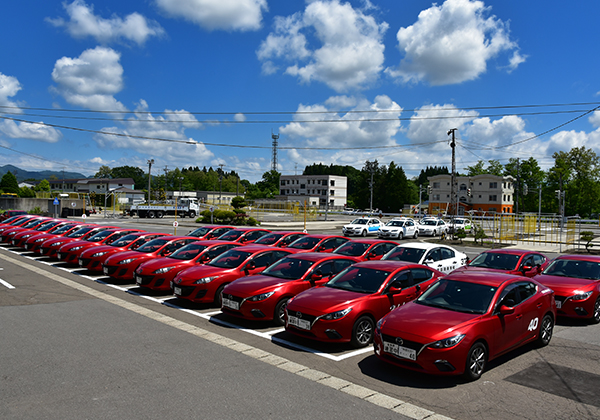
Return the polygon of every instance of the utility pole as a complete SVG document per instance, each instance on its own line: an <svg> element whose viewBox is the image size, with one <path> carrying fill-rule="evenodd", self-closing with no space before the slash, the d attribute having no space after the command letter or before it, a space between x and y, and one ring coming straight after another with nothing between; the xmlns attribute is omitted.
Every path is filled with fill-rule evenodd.
<svg viewBox="0 0 600 420"><path fill-rule="evenodd" d="M147 162L149 166L148 179L148 204L150 204L151 196L151 168L153 163L154 165L154 159L149 159Z"/></svg>
<svg viewBox="0 0 600 420"><path fill-rule="evenodd" d="M448 131L447 134L452 135L452 139L450 144L452 151L452 163L451 186L451 211L454 210L453 213L458 215L458 210L456 192L456 171L455 148L456 145L455 140L455 133L457 129L455 128Z"/></svg>
<svg viewBox="0 0 600 420"><path fill-rule="evenodd" d="M279 135L277 134L273 134L272 132L272 141L273 139L272 146L272 166L271 170L273 171L277 171L278 167L277 160L277 151Z"/></svg>
<svg viewBox="0 0 600 420"><path fill-rule="evenodd" d="M164 169L165 175L165 180L164 184L165 196L168 189L168 167L166 164Z"/></svg>
<svg viewBox="0 0 600 420"><path fill-rule="evenodd" d="M370 181L370 211L373 211L373 181L374 169L371 165L370 170L371 174Z"/></svg>
<svg viewBox="0 0 600 420"><path fill-rule="evenodd" d="M219 198L219 204L221 204L222 198L222 187L223 169L222 169L225 165L223 164L219 164L218 166L220 167L219 176Z"/></svg>
<svg viewBox="0 0 600 420"><path fill-rule="evenodd" d="M521 192L520 183L520 160L521 159L517 158L517 172L516 195L515 210L515 214L518 215L519 213L519 200Z"/></svg>

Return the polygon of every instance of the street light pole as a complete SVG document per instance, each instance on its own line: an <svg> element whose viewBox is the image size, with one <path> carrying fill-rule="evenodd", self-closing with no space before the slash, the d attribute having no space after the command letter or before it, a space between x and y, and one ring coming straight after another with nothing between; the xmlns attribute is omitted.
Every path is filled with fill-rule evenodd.
<svg viewBox="0 0 600 420"><path fill-rule="evenodd" d="M151 168L153 163L154 165L154 159L149 159L147 162L149 166L148 179L148 198L147 203L150 204L151 194Z"/></svg>

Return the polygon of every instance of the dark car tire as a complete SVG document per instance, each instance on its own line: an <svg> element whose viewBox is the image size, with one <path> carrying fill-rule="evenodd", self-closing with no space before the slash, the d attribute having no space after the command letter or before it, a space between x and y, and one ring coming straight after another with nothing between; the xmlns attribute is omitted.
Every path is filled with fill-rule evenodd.
<svg viewBox="0 0 600 420"><path fill-rule="evenodd" d="M415 230L415 232L413 236L413 239L417 239L418 237L418 230Z"/></svg>
<svg viewBox="0 0 600 420"><path fill-rule="evenodd" d="M221 308L222 304L222 292L226 285L227 284L222 284L222 285L218 287L215 293L214 298L214 304L220 308Z"/></svg>
<svg viewBox="0 0 600 420"><path fill-rule="evenodd" d="M468 381L474 381L480 378L484 370L487 363L487 348L482 342L478 342L473 345L469 351L467 358L465 367L464 376Z"/></svg>
<svg viewBox="0 0 600 420"><path fill-rule="evenodd" d="M553 334L554 321L551 315L547 314L544 317L540 325L538 336L537 343L536 343L538 347L543 347L549 344Z"/></svg>
<svg viewBox="0 0 600 420"><path fill-rule="evenodd" d="M593 324L599 324L600 322L600 297L599 295L595 302L592 315L591 322Z"/></svg>
<svg viewBox="0 0 600 420"><path fill-rule="evenodd" d="M366 229L362 231L361 235L364 237L368 236L367 235L367 231Z"/></svg>
<svg viewBox="0 0 600 420"><path fill-rule="evenodd" d="M150 211L147 213L147 217L152 219L156 218L154 217L156 216L154 211Z"/></svg>
<svg viewBox="0 0 600 420"><path fill-rule="evenodd" d="M398 235L398 240L402 240L404 235L403 236L403 232L399 232Z"/></svg>
<svg viewBox="0 0 600 420"><path fill-rule="evenodd" d="M372 319L367 316L363 316L358 319L355 323L353 327L352 332L351 342L352 346L356 348L360 348L365 347L371 343L373 338L374 332L374 323Z"/></svg>
<svg viewBox="0 0 600 420"><path fill-rule="evenodd" d="M288 298L283 298L285 299L280 300L275 307L273 320L275 324L279 326L283 326L285 323L285 309L289 300Z"/></svg>

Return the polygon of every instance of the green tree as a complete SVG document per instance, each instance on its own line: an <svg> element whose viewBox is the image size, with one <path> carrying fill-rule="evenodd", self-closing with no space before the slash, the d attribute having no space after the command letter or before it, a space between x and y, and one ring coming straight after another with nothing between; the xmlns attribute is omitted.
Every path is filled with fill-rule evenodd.
<svg viewBox="0 0 600 420"><path fill-rule="evenodd" d="M10 193L19 194L20 190L16 176L9 171L1 178L0 183L0 189L5 193Z"/></svg>
<svg viewBox="0 0 600 420"><path fill-rule="evenodd" d="M94 176L94 178L112 178L112 171L110 167L105 165L102 165Z"/></svg>
<svg viewBox="0 0 600 420"><path fill-rule="evenodd" d="M114 167L110 172L110 178L130 178L134 180L135 189L142 189L147 186L148 177L144 170L138 167L128 166Z"/></svg>
<svg viewBox="0 0 600 420"><path fill-rule="evenodd" d="M514 158L510 158L504 169L504 175L511 176L520 183L518 191L515 191L515 200L519 198L519 212L537 212L539 207L539 196L536 191L544 187L545 173L539 166L538 162L532 157L524 161ZM527 186L527 195L525 192L525 186Z"/></svg>
<svg viewBox="0 0 600 420"><path fill-rule="evenodd" d="M34 198L35 196L35 192L30 188L25 186L25 187L20 188L19 195L19 197L28 198Z"/></svg>
<svg viewBox="0 0 600 420"><path fill-rule="evenodd" d="M48 181L49 180L43 179L34 187L34 191L44 191L49 192L50 190L50 185Z"/></svg>
<svg viewBox="0 0 600 420"><path fill-rule="evenodd" d="M465 168L463 169L467 170L467 176L474 176L484 174L488 174L501 176L504 170L503 165L497 160L489 160L488 162L489 166L485 169L483 160L479 160L476 165Z"/></svg>

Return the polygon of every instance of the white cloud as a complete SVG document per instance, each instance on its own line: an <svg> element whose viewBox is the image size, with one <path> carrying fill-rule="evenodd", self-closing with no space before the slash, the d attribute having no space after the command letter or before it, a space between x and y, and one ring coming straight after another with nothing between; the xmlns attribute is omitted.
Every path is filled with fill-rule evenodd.
<svg viewBox="0 0 600 420"><path fill-rule="evenodd" d="M71 4L63 3L63 6L69 16L70 20L66 21L62 18L48 18L45 20L57 27L64 27L70 35L76 38L94 37L99 43L107 43L117 41L124 39L142 45L150 36L163 36L164 30L157 22L148 20L139 13L132 13L123 18L117 16L113 16L109 19L103 18L94 14L94 9L93 5L89 6L82 0L75 0Z"/></svg>
<svg viewBox="0 0 600 420"><path fill-rule="evenodd" d="M52 73L52 79L59 86L52 88L66 99L70 104L96 110L119 111L126 111L126 107L112 96L121 91L123 87L123 68L119 62L120 54L112 49L103 47L85 50L78 58L63 57L56 62Z"/></svg>
<svg viewBox="0 0 600 420"><path fill-rule="evenodd" d="M185 134L185 130L189 128L198 129L202 126L193 115L184 110L173 111L165 110L165 116L155 116L147 111L147 103L142 100L134 113L134 117L127 120L122 128L116 127L104 127L101 131L114 133L119 135L95 134L94 139L102 149L131 149L138 153L152 157L162 157L172 164L182 166L198 166L200 162L204 162L213 157L213 153L208 150L202 143L190 138ZM159 141L154 139L180 140L180 142Z"/></svg>
<svg viewBox="0 0 600 420"><path fill-rule="evenodd" d="M401 128L399 117L403 109L386 95L381 95L376 97L372 104L366 100L352 99L346 96L329 98L325 104L309 105L300 105L294 117L294 122L280 128L280 133L292 141L296 140L305 141L308 147L337 147L341 148L366 145L395 145L394 137ZM339 112L338 104L354 104L352 112Z"/></svg>
<svg viewBox="0 0 600 420"><path fill-rule="evenodd" d="M15 121L8 119L2 119L0 122L0 133L10 138L36 140L51 143L57 142L62 136L61 132L51 127L45 125L41 122L37 123ZM12 76L8 76L0 73L0 106L11 107L7 112L20 114L22 112L17 103L9 99L17 94L22 88L20 83L16 77Z"/></svg>
<svg viewBox="0 0 600 420"><path fill-rule="evenodd" d="M504 51L516 50L510 60L508 68L510 72L525 60L526 56L518 54L518 45L509 39L508 25L494 16L486 17L490 9L482 1L468 0L447 0L440 6L435 4L430 8L420 12L417 22L410 26L399 30L397 36L400 51L405 55L398 68L385 70L389 75L400 78L403 82L428 82L432 85L441 85L454 84L475 79L486 72L488 61L499 56Z"/></svg>
<svg viewBox="0 0 600 420"><path fill-rule="evenodd" d="M388 23L377 23L374 17L367 15L363 11L355 9L348 3L340 4L339 0L320 0L309 2L304 12L287 17L276 17L275 22L275 29L262 43L256 55L263 63L263 73L272 74L280 68L275 61L281 61L286 63L285 73L297 77L303 83L314 81L323 82L335 91L342 92L366 87L376 81L383 67L384 57L384 45L381 39L388 28ZM315 48L310 44L314 38Z"/></svg>
<svg viewBox="0 0 600 420"><path fill-rule="evenodd" d="M598 110L596 110L589 118L589 122L595 127L600 127L600 111Z"/></svg>
<svg viewBox="0 0 600 420"><path fill-rule="evenodd" d="M257 30L261 28L262 20L262 12L268 10L267 0L155 0L158 7L169 15L175 17L183 18L208 30L227 30L231 31L235 30L242 31Z"/></svg>

